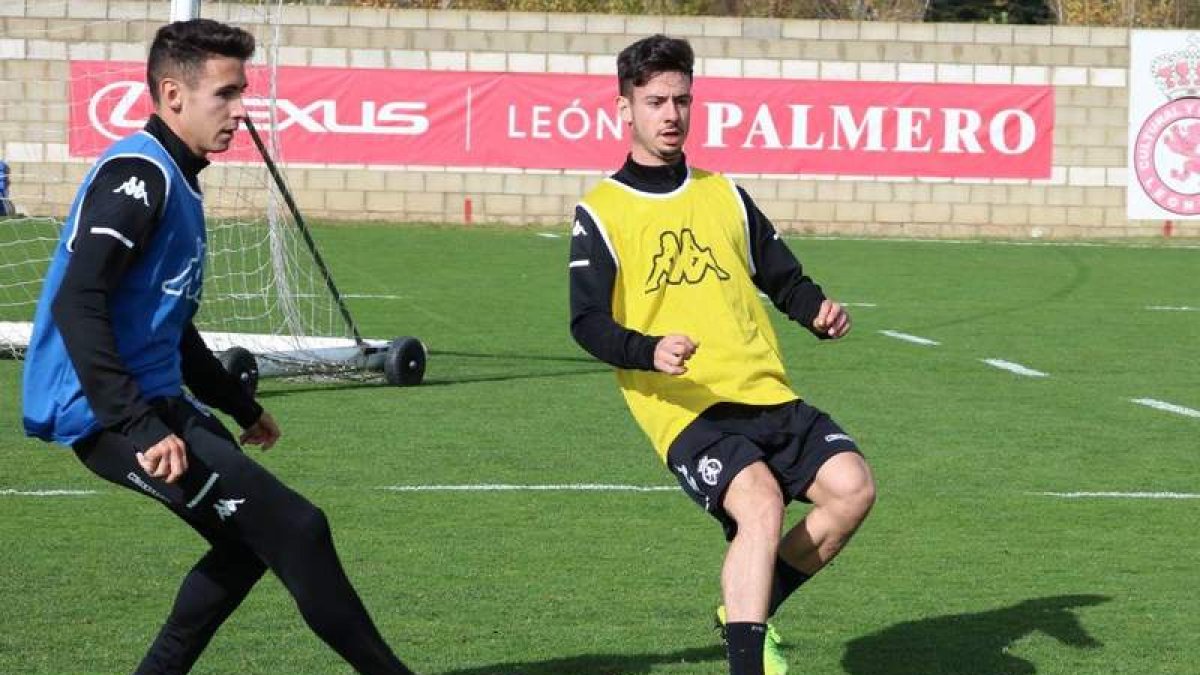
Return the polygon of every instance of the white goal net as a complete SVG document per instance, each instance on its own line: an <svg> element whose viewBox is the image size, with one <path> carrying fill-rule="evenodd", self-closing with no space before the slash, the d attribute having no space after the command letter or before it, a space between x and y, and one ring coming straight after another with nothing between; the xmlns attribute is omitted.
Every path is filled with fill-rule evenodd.
<svg viewBox="0 0 1200 675"><path fill-rule="evenodd" d="M14 60L5 74L17 78L0 82L0 157L8 169L0 185L7 188L7 201L0 203L0 356L21 357L43 279L75 190L96 156L117 138L139 130L151 111L145 84L145 53L156 29L171 19L171 4L162 0L111 0L89 3L89 11L65 0L42 0L26 4L26 17L16 33L0 38L0 52ZM279 188L244 130L229 153L209 157L215 162L200 175L210 229L203 300L196 323L215 352L238 346L254 352L264 375L282 369L355 370L367 366L368 351L334 297ZM277 161L286 161L286 148L279 147L273 132L276 57L279 49L281 0L242 3L202 2L198 14L245 28L256 36L258 48L250 69L246 104L264 142Z"/></svg>

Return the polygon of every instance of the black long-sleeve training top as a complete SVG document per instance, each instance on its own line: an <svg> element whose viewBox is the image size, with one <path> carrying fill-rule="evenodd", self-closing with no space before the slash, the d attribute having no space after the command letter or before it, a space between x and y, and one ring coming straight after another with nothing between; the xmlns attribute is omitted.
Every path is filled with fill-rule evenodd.
<svg viewBox="0 0 1200 675"><path fill-rule="evenodd" d="M598 232L598 228L586 210L579 206L575 209L570 256L571 261L589 260L589 265L572 267L570 277L571 332L576 341L593 356L618 368L654 370L653 355L660 336L647 335L620 325L613 318L611 307L617 265ZM818 337L825 337L811 327L825 298L821 288L805 275L800 262L780 238L772 224L740 185L738 189L749 220L751 255L755 264L754 283L782 312ZM660 194L669 193L682 185L688 174L686 158L673 165L647 166L638 164L630 157L612 178L639 191Z"/></svg>
<svg viewBox="0 0 1200 675"><path fill-rule="evenodd" d="M83 198L76 224L77 238L61 284L52 304L52 315L91 408L104 428L127 434L140 449L147 449L173 432L142 397L136 381L120 358L111 324L108 302L161 225L167 189L163 172L143 157L118 157L104 164L96 173ZM251 426L262 415L262 409L225 370L206 345L195 326L189 322L180 344L183 382L197 399L232 416L243 428ZM192 189L199 193L198 174L209 162L195 156L157 115L151 117L144 130L160 142L178 165ZM145 199L132 199L119 188L132 176L145 183ZM111 234L91 234L95 228L118 233L130 246Z"/></svg>

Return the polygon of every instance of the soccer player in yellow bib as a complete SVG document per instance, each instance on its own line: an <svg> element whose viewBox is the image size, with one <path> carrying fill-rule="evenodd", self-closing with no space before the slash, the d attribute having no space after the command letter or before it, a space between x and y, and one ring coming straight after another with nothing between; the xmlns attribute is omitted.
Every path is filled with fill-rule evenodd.
<svg viewBox="0 0 1200 675"><path fill-rule="evenodd" d="M656 35L631 44L619 54L617 108L630 136L630 154L621 169L595 186L575 208L569 267L572 336L593 356L616 367L617 380L631 412L688 495L723 525L729 545L721 575L723 602L717 612L732 675L777 675L788 672L776 635L766 622L788 596L837 555L865 518L876 499L873 476L854 440L825 413L805 403L793 389L784 369L780 347L758 292L767 295L778 309L821 339L839 339L851 329L849 314L812 281L746 192L722 175L689 166L683 151L691 115L693 52L687 41ZM803 520L781 537L785 506L795 499L813 504Z"/></svg>

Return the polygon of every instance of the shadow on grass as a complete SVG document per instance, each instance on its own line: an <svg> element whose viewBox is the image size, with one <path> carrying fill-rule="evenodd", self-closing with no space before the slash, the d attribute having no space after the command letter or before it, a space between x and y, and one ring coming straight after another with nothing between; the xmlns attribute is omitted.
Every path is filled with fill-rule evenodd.
<svg viewBox="0 0 1200 675"><path fill-rule="evenodd" d="M430 351L431 362L443 356L513 362L512 372L497 372L475 376L468 374L428 378L417 387L425 387L552 378L611 373L613 369L591 357L579 356L527 355L446 351ZM316 392L347 390L387 386L381 375L352 373L342 376L329 375L315 376L305 382L302 376L297 376L300 381L286 384L281 388L260 390L256 396L264 399ZM543 370L538 371L538 364L558 363L578 366L589 363L589 367L573 367L565 369L542 366Z"/></svg>
<svg viewBox="0 0 1200 675"><path fill-rule="evenodd" d="M694 648L663 654L587 654L541 661L504 663L488 666L445 671L440 675L636 675L650 673L655 666L683 663L705 663L719 671L725 662L725 650L720 645Z"/></svg>
<svg viewBox="0 0 1200 675"><path fill-rule="evenodd" d="M522 361L542 361L566 363L579 363L600 364L598 360L593 357L584 355L570 356L563 356L531 354L497 353L430 350L430 356L453 356L470 358L495 359Z"/></svg>
<svg viewBox="0 0 1200 675"><path fill-rule="evenodd" d="M443 356L467 359L481 359L512 362L514 372L503 372L474 376L469 374L425 381L424 385L437 386L564 377L594 374L611 373L613 368L589 356L562 356L538 354L486 353L479 352L447 351L430 350L430 359ZM547 365L539 366L546 369L538 372L539 364L567 364L574 367L562 369Z"/></svg>
<svg viewBox="0 0 1200 675"><path fill-rule="evenodd" d="M477 383L496 382L564 377L571 377L579 375L601 374L611 372L611 368L591 368L535 373L502 374L474 377L468 376L426 380L415 388L446 386ZM348 390L367 388L390 388L381 378L371 378L331 383L291 386L281 389L261 390L256 394L256 398L267 399L314 392Z"/></svg>
<svg viewBox="0 0 1200 675"><path fill-rule="evenodd" d="M1101 648L1102 643L1087 633L1073 609L1096 605L1109 601L1109 597L1097 595L1065 595L1027 600L1012 606L984 612L940 616L897 624L876 633L855 639L848 644L842 663L846 673L854 675L1030 675L1037 672L1035 665L1007 651L1014 642L1034 632L1042 632L1070 647L1081 648Z"/></svg>
<svg viewBox="0 0 1200 675"><path fill-rule="evenodd" d="M983 319L989 319L998 316L1027 311L1032 307L1038 307L1067 299L1091 280L1092 269L1080 259L1079 253L1071 248L1055 248L1056 253L1062 257L1071 268L1070 277L1064 279L1058 287L1050 290L1035 301L1022 301L977 311L961 316L948 318L914 326L915 330L928 330L970 323Z"/></svg>
<svg viewBox="0 0 1200 675"><path fill-rule="evenodd" d="M445 378L444 380L434 379L424 383L420 386L440 386L464 384L538 379L546 378L571 377L579 375L603 374L612 372L611 368L602 367L598 368L586 368L535 373L501 374L474 377L470 376Z"/></svg>

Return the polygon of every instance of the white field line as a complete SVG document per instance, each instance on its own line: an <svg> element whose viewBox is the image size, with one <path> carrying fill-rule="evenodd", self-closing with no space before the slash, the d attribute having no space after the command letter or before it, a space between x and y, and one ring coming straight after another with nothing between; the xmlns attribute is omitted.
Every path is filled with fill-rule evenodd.
<svg viewBox="0 0 1200 675"><path fill-rule="evenodd" d="M1136 404L1152 408L1190 417L1200 418L1200 410L1197 410L1183 406L1159 400L1147 398L1130 399L1130 401Z"/></svg>
<svg viewBox="0 0 1200 675"><path fill-rule="evenodd" d="M1182 306L1148 306L1144 309L1152 311L1170 311L1189 312L1200 311L1200 307Z"/></svg>
<svg viewBox="0 0 1200 675"><path fill-rule="evenodd" d="M554 239L561 238L561 235L554 233L544 232L540 232L536 235L543 238Z"/></svg>
<svg viewBox="0 0 1200 675"><path fill-rule="evenodd" d="M482 484L478 485L405 485L383 486L376 489L398 492L524 491L570 491L593 492L672 492L678 490L678 486L646 486L599 484L529 485ZM1032 494L1070 499L1091 498L1163 499L1200 499L1200 494L1168 492L1039 492ZM0 496L21 496L42 497L65 496L85 496L99 493L92 490L67 490L63 489L27 490L2 489Z"/></svg>
<svg viewBox="0 0 1200 675"><path fill-rule="evenodd" d="M1192 493L1160 492L1040 492L1032 494L1070 499L1091 498L1151 499L1200 499L1200 494Z"/></svg>
<svg viewBox="0 0 1200 675"><path fill-rule="evenodd" d="M934 340L900 332L889 330L880 330L879 333L883 335L911 343L932 346L940 345L940 342Z"/></svg>
<svg viewBox="0 0 1200 675"><path fill-rule="evenodd" d="M61 496L80 496L98 494L95 490L67 490L63 489L29 490L2 489L0 492L0 496L25 496L38 497Z"/></svg>
<svg viewBox="0 0 1200 675"><path fill-rule="evenodd" d="M1030 377L1048 377L1048 373L1036 370L1017 363L999 359L980 359L985 363L994 367L1011 372L1018 375Z"/></svg>
<svg viewBox="0 0 1200 675"><path fill-rule="evenodd" d="M397 492L428 492L487 491L571 491L594 492L662 492L679 490L678 486L644 486L613 484L559 484L527 485L505 484L468 484L466 485L403 485L381 486L376 489Z"/></svg>
<svg viewBox="0 0 1200 675"><path fill-rule="evenodd" d="M840 236L827 235L819 236L805 236L795 235L786 238L821 241L858 241L888 243L906 243L929 244L1034 247L1104 248L1135 249L1188 250L1200 249L1200 244L1183 244L1173 243L1169 244L1147 243L1047 241L1007 241L915 238L891 238Z"/></svg>

